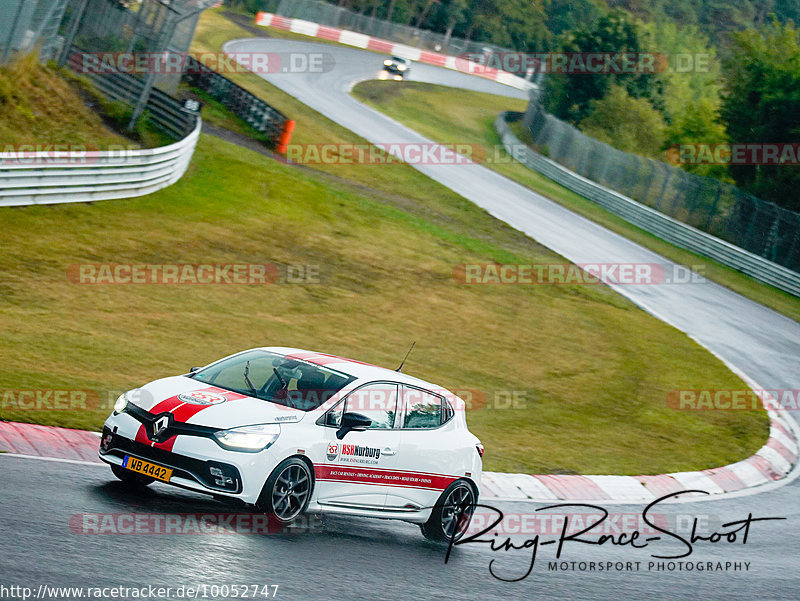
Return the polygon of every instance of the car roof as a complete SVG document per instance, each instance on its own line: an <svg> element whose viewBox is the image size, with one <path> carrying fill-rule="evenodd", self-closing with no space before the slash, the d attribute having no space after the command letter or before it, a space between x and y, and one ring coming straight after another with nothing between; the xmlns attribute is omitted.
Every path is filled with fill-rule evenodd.
<svg viewBox="0 0 800 601"><path fill-rule="evenodd" d="M374 381L381 380L395 381L433 390L443 390L441 387L415 377L383 367L355 360L324 353L289 347L260 347L262 350L282 354L314 364L321 365L354 377L360 380Z"/></svg>

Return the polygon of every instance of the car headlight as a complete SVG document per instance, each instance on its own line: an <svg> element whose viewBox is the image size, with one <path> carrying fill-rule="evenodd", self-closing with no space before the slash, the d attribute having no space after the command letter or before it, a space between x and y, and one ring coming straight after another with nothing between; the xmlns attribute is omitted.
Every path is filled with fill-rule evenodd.
<svg viewBox="0 0 800 601"><path fill-rule="evenodd" d="M407 66L403 64L399 64L398 67L399 70L403 71L407 69Z"/></svg>
<svg viewBox="0 0 800 601"><path fill-rule="evenodd" d="M113 410L113 414L116 415L123 412L127 406L128 402L127 396L127 392L118 397L114 405Z"/></svg>
<svg viewBox="0 0 800 601"><path fill-rule="evenodd" d="M392 62L391 60L387 59L383 61L383 64L386 66L391 66Z"/></svg>
<svg viewBox="0 0 800 601"><path fill-rule="evenodd" d="M226 449L230 450L248 452L259 452L271 446L277 439L280 433L280 426L277 424L261 424L234 428L217 432L214 435L219 445Z"/></svg>

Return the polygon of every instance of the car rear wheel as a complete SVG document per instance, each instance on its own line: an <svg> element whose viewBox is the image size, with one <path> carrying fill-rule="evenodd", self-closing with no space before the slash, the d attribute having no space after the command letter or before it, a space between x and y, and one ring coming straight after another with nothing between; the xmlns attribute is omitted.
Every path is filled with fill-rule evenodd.
<svg viewBox="0 0 800 601"><path fill-rule="evenodd" d="M466 532L474 512L474 504L478 501L473 488L466 480L456 480L442 494L435 505L430 517L426 523L421 525L422 534L430 540L441 541L459 540Z"/></svg>
<svg viewBox="0 0 800 601"><path fill-rule="evenodd" d="M127 485L138 488L147 486L155 481L153 478L132 471L116 465L111 465L111 470L117 478Z"/></svg>
<svg viewBox="0 0 800 601"><path fill-rule="evenodd" d="M288 524L292 522L307 508L310 501L313 488L313 483L311 471L305 462L296 458L288 458L279 464L273 471L267 480L262 491L257 504L259 510L278 520L282 524Z"/></svg>

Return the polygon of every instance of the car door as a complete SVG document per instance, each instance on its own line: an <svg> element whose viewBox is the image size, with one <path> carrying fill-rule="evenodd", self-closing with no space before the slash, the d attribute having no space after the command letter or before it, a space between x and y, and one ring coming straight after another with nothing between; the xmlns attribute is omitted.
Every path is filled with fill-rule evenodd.
<svg viewBox="0 0 800 601"><path fill-rule="evenodd" d="M399 393L398 384L389 382L372 382L356 389L329 411L324 420L327 450L324 462L315 466L319 504L347 506L369 509L382 509L386 501L387 483L392 482L393 471L396 466L401 432L393 427L396 419ZM344 412L360 413L372 419L370 427L363 431L350 431L340 441L336 435Z"/></svg>
<svg viewBox="0 0 800 601"><path fill-rule="evenodd" d="M397 420L397 426L400 433L400 443L396 467L400 479L397 486L389 488L386 503L387 508L418 507L429 507L435 504L444 489L459 476L454 468L458 463L459 446L452 419L452 408L442 396L420 388L403 384L401 388L401 412Z"/></svg>

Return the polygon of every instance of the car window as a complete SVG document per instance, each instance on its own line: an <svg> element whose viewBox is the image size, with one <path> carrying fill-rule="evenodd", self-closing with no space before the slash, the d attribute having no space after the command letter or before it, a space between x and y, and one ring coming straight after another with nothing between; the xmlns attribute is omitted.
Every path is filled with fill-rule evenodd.
<svg viewBox="0 0 800 601"><path fill-rule="evenodd" d="M327 401L354 378L331 369L279 354L258 349L238 354L215 363L189 376L198 381L271 402L306 411L312 410Z"/></svg>
<svg viewBox="0 0 800 601"><path fill-rule="evenodd" d="M436 428L442 424L443 399L437 395L416 388L403 386L403 394L405 405L405 412L403 420L403 428L417 429Z"/></svg>
<svg viewBox="0 0 800 601"><path fill-rule="evenodd" d="M398 389L396 384L388 383L375 383L363 386L349 394L344 401L338 404L327 414L326 425L339 427L341 423L341 418L344 412L353 412L368 416L372 421L369 429L393 429L397 410Z"/></svg>

